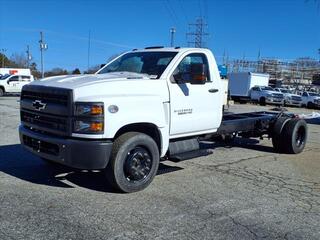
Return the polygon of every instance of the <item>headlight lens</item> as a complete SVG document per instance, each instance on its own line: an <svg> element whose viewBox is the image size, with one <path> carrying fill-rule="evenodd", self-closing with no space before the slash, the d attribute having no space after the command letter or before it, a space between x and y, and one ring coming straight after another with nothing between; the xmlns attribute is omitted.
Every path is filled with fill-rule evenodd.
<svg viewBox="0 0 320 240"><path fill-rule="evenodd" d="M75 120L74 123L74 132L78 133L87 134L103 134L104 129L104 125L103 120Z"/></svg>
<svg viewBox="0 0 320 240"><path fill-rule="evenodd" d="M104 132L104 104L101 102L77 102L76 101L74 110L73 131L74 133L87 134L103 134Z"/></svg>
<svg viewBox="0 0 320 240"><path fill-rule="evenodd" d="M104 112L104 108L103 103L81 103L79 102L75 104L75 115L78 116L103 116Z"/></svg>

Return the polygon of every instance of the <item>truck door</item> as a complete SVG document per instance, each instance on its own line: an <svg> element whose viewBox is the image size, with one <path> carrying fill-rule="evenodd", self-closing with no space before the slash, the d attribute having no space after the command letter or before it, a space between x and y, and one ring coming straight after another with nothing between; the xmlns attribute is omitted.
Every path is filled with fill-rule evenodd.
<svg viewBox="0 0 320 240"><path fill-rule="evenodd" d="M169 87L170 93L170 111L171 115L170 130L170 136L173 137L185 136L203 132L215 132L220 125L222 116L222 108L223 102L220 84L220 78L216 70L216 73L210 72L207 56L202 53L192 53L190 54L186 54L178 64L170 77ZM205 81L201 84L194 84L190 78L193 69L192 65L196 65L202 64L204 67Z"/></svg>
<svg viewBox="0 0 320 240"><path fill-rule="evenodd" d="M251 100L259 100L260 96L260 88L258 87L253 87L250 92L250 96Z"/></svg>
<svg viewBox="0 0 320 240"><path fill-rule="evenodd" d="M21 92L23 86L29 83L30 83L31 79L31 77L29 76L22 76L24 75L20 76L19 81L17 85L17 91L20 92Z"/></svg>
<svg viewBox="0 0 320 240"><path fill-rule="evenodd" d="M9 92L18 92L19 78L19 76L14 76L16 75L12 76L7 79L6 80L7 85L6 87L6 91Z"/></svg>

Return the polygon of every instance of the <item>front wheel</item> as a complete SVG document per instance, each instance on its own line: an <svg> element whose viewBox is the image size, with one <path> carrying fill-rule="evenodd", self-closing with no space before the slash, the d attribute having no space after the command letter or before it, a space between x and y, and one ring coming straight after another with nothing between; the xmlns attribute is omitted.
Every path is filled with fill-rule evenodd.
<svg viewBox="0 0 320 240"><path fill-rule="evenodd" d="M151 183L157 172L159 164L159 150L157 145L151 137L145 134L136 132L129 132L118 137L114 143L110 161L106 170L106 176L108 180L114 188L123 192L134 192L142 190L148 186Z"/></svg>
<svg viewBox="0 0 320 240"><path fill-rule="evenodd" d="M307 108L311 109L314 108L314 104L312 102L308 102L307 104Z"/></svg>
<svg viewBox="0 0 320 240"><path fill-rule="evenodd" d="M265 97L261 97L259 101L259 102L261 106L265 106L266 105L266 101Z"/></svg>
<svg viewBox="0 0 320 240"><path fill-rule="evenodd" d="M0 86L0 97L4 95L4 91Z"/></svg>

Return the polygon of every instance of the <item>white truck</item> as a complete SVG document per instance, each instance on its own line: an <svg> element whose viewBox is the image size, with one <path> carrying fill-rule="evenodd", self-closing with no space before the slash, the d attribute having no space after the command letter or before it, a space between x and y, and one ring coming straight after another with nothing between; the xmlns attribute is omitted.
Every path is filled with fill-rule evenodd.
<svg viewBox="0 0 320 240"><path fill-rule="evenodd" d="M210 50L197 48L172 48L150 47L142 50L134 50L123 54L109 63L94 75L57 76L33 82L23 87L20 104L21 124L19 128L21 144L28 150L45 160L80 169L101 169L110 183L117 189L124 192L132 192L142 190L150 184L157 172L160 160L170 159L181 160L203 155L205 150L201 150L199 142L200 138L211 139L218 136L267 137L272 138L275 151L299 154L305 147L307 136L307 126L305 121L283 113L261 112L223 115L223 93L219 74L215 59Z"/></svg>
<svg viewBox="0 0 320 240"><path fill-rule="evenodd" d="M302 105L302 97L300 95L292 93L294 92L290 90L285 88L276 88L273 90L282 93L284 96L284 101L283 105L286 106L292 106L301 107Z"/></svg>
<svg viewBox="0 0 320 240"><path fill-rule="evenodd" d="M229 84L230 95L233 100L243 102L250 101L250 90L255 86L268 86L269 82L269 74L265 74L249 72L239 72L237 73L230 73L228 74Z"/></svg>
<svg viewBox="0 0 320 240"><path fill-rule="evenodd" d="M302 105L307 107L310 108L320 108L320 95L314 92L310 92L306 91L302 93Z"/></svg>
<svg viewBox="0 0 320 240"><path fill-rule="evenodd" d="M250 91L250 97L251 101L259 102L262 106L266 105L266 103L271 104L279 105L283 105L284 103L284 94L276 91L272 88L267 86L254 86Z"/></svg>
<svg viewBox="0 0 320 240"><path fill-rule="evenodd" d="M20 93L24 85L28 84L34 80L32 75L2 75L4 76L0 77L0 96L2 96L5 94Z"/></svg>

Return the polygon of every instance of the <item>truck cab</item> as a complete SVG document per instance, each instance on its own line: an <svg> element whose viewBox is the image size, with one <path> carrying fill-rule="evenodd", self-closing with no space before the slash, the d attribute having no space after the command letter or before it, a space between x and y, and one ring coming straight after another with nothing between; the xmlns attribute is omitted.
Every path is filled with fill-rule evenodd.
<svg viewBox="0 0 320 240"><path fill-rule="evenodd" d="M150 183L155 174L160 157L164 157L171 152L178 152L185 148L192 149L195 142L191 140L179 145L179 140L217 132L222 120L223 94L219 73L215 59L210 50L195 48L164 48L154 47L141 50L134 50L123 54L106 65L95 74L91 75L62 76L46 78L24 86L21 95L21 125L19 129L21 142L28 150L44 159L81 169L107 169L107 177L115 186L123 191L135 191L143 188ZM174 143L175 148L169 149L169 143Z"/></svg>
<svg viewBox="0 0 320 240"><path fill-rule="evenodd" d="M0 79L0 96L2 96L7 93L20 93L22 89L23 86L30 83L30 82L34 80L32 75L10 75L6 74L8 75L3 75Z"/></svg>

